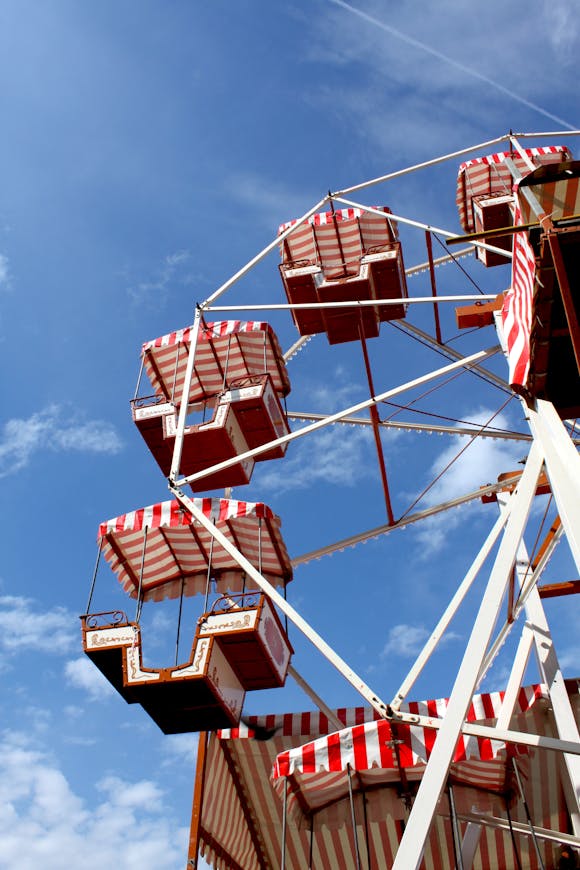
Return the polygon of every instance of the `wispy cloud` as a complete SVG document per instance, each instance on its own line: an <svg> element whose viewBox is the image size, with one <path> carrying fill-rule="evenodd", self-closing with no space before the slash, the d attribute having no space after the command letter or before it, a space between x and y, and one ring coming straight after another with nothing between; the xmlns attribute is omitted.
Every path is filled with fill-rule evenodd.
<svg viewBox="0 0 580 870"><path fill-rule="evenodd" d="M394 626L390 629L386 642L380 654L380 658L384 659L390 656L407 657L415 657L421 650L430 634L429 630L423 625L413 625L402 623ZM457 633L448 630L438 643L445 644L458 639L462 636Z"/></svg>
<svg viewBox="0 0 580 870"><path fill-rule="evenodd" d="M96 783L95 806L91 809L86 799L75 793L63 772L54 760L22 733L12 732L3 735L0 741L0 852L5 870L28 870L40 866L48 870L79 866L79 855L84 870L97 870L103 866L121 867L125 870L171 870L179 865L186 851L187 827L178 827L165 809L166 799L158 784L151 780L132 781L115 776L106 776Z"/></svg>
<svg viewBox="0 0 580 870"><path fill-rule="evenodd" d="M25 419L16 418L6 421L0 432L0 478L13 474L27 466L36 452L44 450L116 454L122 449L122 442L113 426L108 422L100 420L80 420L76 414L67 410L64 405L53 404Z"/></svg>
<svg viewBox="0 0 580 870"><path fill-rule="evenodd" d="M578 10L576 4L565 0L552 0L549 5L550 26L545 28L548 37L555 51L560 55L564 54L570 59L575 56L575 48L578 42L579 25L578 20ZM548 4L544 4L544 8L548 9Z"/></svg>
<svg viewBox="0 0 580 870"><path fill-rule="evenodd" d="M466 64L460 62L430 45L394 27L385 21L377 18L352 5L341 0L330 0L330 2L388 34L421 54L427 54L467 77L478 81L506 96L513 101L570 130L575 130L575 126L557 116L498 81L480 72L474 63ZM561 19L567 20L567 9L563 8L561 12Z"/></svg>
<svg viewBox="0 0 580 870"><path fill-rule="evenodd" d="M32 599L20 596L6 595L0 597L0 653L10 656L21 651L39 651L44 653L65 654L72 649L77 639L74 629L75 619L71 613L61 606L46 610L35 609Z"/></svg>
<svg viewBox="0 0 580 870"><path fill-rule="evenodd" d="M411 657L417 654L422 647L429 634L426 628L422 626L414 626L404 623L393 626L390 630L385 644L381 653L381 659L391 655L402 657Z"/></svg>
<svg viewBox="0 0 580 870"><path fill-rule="evenodd" d="M203 276L191 269L192 253L187 250L179 250L166 256L155 271L153 277L131 284L127 289L128 295L134 303L157 308L163 306L166 302L173 285L189 285L195 282L204 283Z"/></svg>
<svg viewBox="0 0 580 870"><path fill-rule="evenodd" d="M65 666L65 675L72 687L85 691L93 700L109 698L115 694L115 690L99 670L92 663L87 657L80 657L73 660L68 661Z"/></svg>
<svg viewBox="0 0 580 870"><path fill-rule="evenodd" d="M369 461L369 448L372 443L372 433L362 428L351 428L337 425L316 432L290 445L287 456L281 463L274 463L259 475L260 489L275 490L279 493L311 487L321 482L346 486L353 486L373 473L374 467Z"/></svg>
<svg viewBox="0 0 580 870"><path fill-rule="evenodd" d="M227 190L228 197L233 199L251 211L256 219L271 232L275 232L280 224L290 219L300 216L310 208L316 200L321 198L318 190L313 194L297 193L296 189L289 185L283 184L276 180L262 176L257 173L245 172L239 172L229 176Z"/></svg>
<svg viewBox="0 0 580 870"><path fill-rule="evenodd" d="M0 254L0 289L9 289L11 280L8 257L4 254Z"/></svg>
<svg viewBox="0 0 580 870"><path fill-rule="evenodd" d="M479 486L496 481L500 473L521 468L519 461L525 457L525 448L515 442L476 438L426 494L417 507L419 509L445 502L465 493L477 490ZM423 521L416 531L419 542L422 546L422 558L427 558L434 552L441 549L450 531L459 524L463 515L460 511L447 512ZM430 474L433 478L442 472L446 467L468 443L468 438L454 435L447 447L442 451L431 465ZM481 408L466 415L466 419L482 425L491 418L493 411ZM507 427L507 418L499 414L493 421L494 426Z"/></svg>

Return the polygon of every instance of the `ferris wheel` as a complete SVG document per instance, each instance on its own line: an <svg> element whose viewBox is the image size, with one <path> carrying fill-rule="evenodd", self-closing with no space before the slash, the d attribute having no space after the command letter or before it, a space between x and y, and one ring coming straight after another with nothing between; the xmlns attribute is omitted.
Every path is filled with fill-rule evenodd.
<svg viewBox="0 0 580 870"><path fill-rule="evenodd" d="M131 405L135 425L168 483L173 499L130 511L100 524L98 550L137 607L132 620L121 610L94 611L95 575L82 624L84 651L128 703L140 705L165 733L201 732L188 867L195 866L200 847L214 867L346 867L443 868L548 867L557 844L580 845L579 684L563 678L543 600L579 592L578 580L538 585L560 539L567 542L576 570L580 570L580 466L573 420L580 415L580 305L577 290L580 243L580 165L553 133L548 144L527 146L541 134L509 135L324 196L302 216L282 224L275 239L195 309L193 324L142 344L138 389ZM392 699L371 687L288 600L287 589L300 565L477 501L489 503L497 518L448 603L442 601L437 624ZM231 498L233 488L249 485L258 464L283 460L295 443L335 424L355 426L371 433L383 508L374 525L290 558L279 518L267 504ZM425 498L457 460L454 456L404 509L394 501L385 433L395 430L465 436L468 444L491 438L517 443L527 455L522 470L507 469L491 484L482 472L481 485L437 502ZM326 342L331 353L358 347L368 395L332 413L288 409L293 358L310 340ZM436 171L442 165L456 171L455 201L462 233L436 226L406 209L367 205L352 196L370 187L383 191L416 173ZM409 695L480 574L488 574L449 699L412 703ZM365 707L333 710L294 662L289 622L359 694ZM142 607L167 599L179 600L175 662L154 668L143 664ZM276 250L285 302L226 306L220 298ZM317 708L317 713L246 718L243 714L247 692L283 687L288 677L297 681ZM459 418L452 407L456 376L465 373L502 397L497 409L485 421ZM437 353L439 364L418 370L405 359L385 376L371 347L395 331L408 343ZM503 693L476 694L499 650L512 632L520 634ZM286 352L268 321L216 319L230 312L291 317L298 334ZM511 263L510 289L484 292L463 266L469 256L480 274ZM192 595L202 602L189 654L179 659L182 601ZM460 352L448 339L450 307L470 349ZM501 411L508 401L521 406L521 426L515 431L504 424ZM436 267L455 270L454 292L442 294L436 279ZM539 681L521 688L532 648L537 654ZM425 245L425 260L409 267L418 236ZM421 400L447 388L452 396L422 408ZM412 291L418 273L429 279L424 296ZM537 494L549 496L543 515L532 508ZM446 249L434 257L434 239Z"/></svg>

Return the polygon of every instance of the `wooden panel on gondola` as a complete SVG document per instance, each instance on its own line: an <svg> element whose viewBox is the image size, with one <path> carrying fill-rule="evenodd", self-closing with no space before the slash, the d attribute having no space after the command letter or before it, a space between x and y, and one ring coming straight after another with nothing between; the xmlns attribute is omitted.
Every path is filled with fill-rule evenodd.
<svg viewBox="0 0 580 870"><path fill-rule="evenodd" d="M248 450L250 446L244 437L237 417L230 403L221 399L213 411L212 417L209 421L185 428L180 470L185 475L195 474L218 463L234 457ZM134 421L166 478L170 472L177 427L177 413L175 407L169 403L146 405L141 401L132 403ZM193 482L190 486L194 492L245 485L250 482L255 461L251 458L236 463L225 469Z"/></svg>
<svg viewBox="0 0 580 870"><path fill-rule="evenodd" d="M514 226L514 198L512 194L475 197L472 202L475 232L481 232ZM485 266L490 267L509 263L511 258L482 248L476 247L476 256ZM494 236L488 239L484 237L481 241L511 253L514 235L509 234L504 236Z"/></svg>
<svg viewBox="0 0 580 870"><path fill-rule="evenodd" d="M286 416L269 375L265 374L242 379L231 384L231 388L220 396L220 403L231 403L242 433L249 449L260 446L285 435L290 432ZM286 443L254 457L256 461L260 461L284 457L288 445Z"/></svg>
<svg viewBox="0 0 580 870"><path fill-rule="evenodd" d="M280 687L284 685L288 668L293 651L282 625L270 601L265 595L256 593L226 596L217 600L211 611L203 615L199 622L196 638L214 637L246 691Z"/></svg>
<svg viewBox="0 0 580 870"><path fill-rule="evenodd" d="M243 688L222 650L212 637L196 638L188 662L179 666L159 669L142 667L141 630L137 623L128 623L125 618L120 622L100 625L96 619L102 614L82 617L83 643L85 652L119 693L130 703L139 703L165 734L209 730L236 725L239 721L245 695Z"/></svg>

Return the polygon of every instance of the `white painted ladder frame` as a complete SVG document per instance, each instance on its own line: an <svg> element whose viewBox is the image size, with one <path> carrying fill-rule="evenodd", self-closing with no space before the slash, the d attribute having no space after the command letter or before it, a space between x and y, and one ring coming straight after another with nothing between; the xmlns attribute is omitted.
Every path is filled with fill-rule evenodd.
<svg viewBox="0 0 580 870"><path fill-rule="evenodd" d="M457 742L464 726L469 707L478 682L481 669L500 610L511 572L523 534L543 463L541 447L534 441L519 484L510 501L511 510L499 548L449 701L445 716L425 771L398 850L392 870L418 870L440 796L443 791ZM501 739L499 732L496 739Z"/></svg>

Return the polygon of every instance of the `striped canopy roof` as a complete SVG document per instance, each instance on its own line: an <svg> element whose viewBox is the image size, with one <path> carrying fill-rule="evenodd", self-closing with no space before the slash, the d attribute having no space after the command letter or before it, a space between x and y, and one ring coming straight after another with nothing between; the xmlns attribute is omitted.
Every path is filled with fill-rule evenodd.
<svg viewBox="0 0 580 870"><path fill-rule="evenodd" d="M284 264L318 265L322 270L326 279L333 279L349 275L357 274L360 270L360 260L363 255L379 250L389 250L397 240L396 223L380 216L355 208L346 208L313 215L285 239L281 246L282 260ZM280 226L279 234L298 222L294 219ZM379 207L375 209L389 215L391 210L386 207Z"/></svg>
<svg viewBox="0 0 580 870"><path fill-rule="evenodd" d="M535 222L538 218L532 211L528 201L521 191L525 188L531 192L537 200L543 212L554 220L580 215L580 161L571 161L563 164L544 166L527 175L518 186L519 195L518 199L523 223Z"/></svg>
<svg viewBox="0 0 580 870"><path fill-rule="evenodd" d="M473 198L479 196L490 196L502 194L511 194L513 190L513 182L512 177L504 161L509 157L522 174L528 174L531 170L518 152L507 151L467 161L460 165L457 181L456 201L461 225L466 233L474 232L475 228L472 207ZM571 155L566 146L546 146L546 147L526 149L526 156L537 166L569 160Z"/></svg>
<svg viewBox="0 0 580 870"><path fill-rule="evenodd" d="M202 785L203 793L200 822L201 847L206 861L219 870L254 870L281 865L282 802L276 790L283 789L284 779L271 780L272 768L291 752L299 756L306 741L322 741L331 747L337 740L325 715L318 712L252 717L249 724L276 731L270 740L255 740L246 725L209 735ZM356 860L346 771L309 773L310 787L305 786L306 775L296 773L288 780L290 796L285 865L288 870L334 867L355 870ZM368 867L367 854L373 867L391 867L403 830L406 811L396 787L401 780L393 766L353 772L356 830L363 867ZM535 751L531 756L520 758L526 794L535 824L565 831L567 820L561 791L557 753ZM520 730L547 734L552 727L545 689L536 685L521 690L511 727ZM446 802L442 802L427 843L422 870L452 870L455 866L451 831ZM515 864L508 833L484 827L473 870L502 870ZM500 764L504 776L506 763L485 744L474 740L464 749L470 760L456 761L456 769L463 765L464 780L470 771L482 781L483 766L493 771ZM506 817L502 798L474 788L461 781L455 790L459 811L470 811L473 805ZM411 783L420 777L431 736L421 735L421 729L413 729L413 733L399 735L407 760L418 759L405 770ZM492 725L497 715L503 694L493 693L475 697L468 718ZM338 709L335 714L349 730L379 725L377 715L369 708ZM444 712L446 701L432 701L404 706L405 710L431 715ZM537 870L538 862L528 838L518 837L523 866ZM510 807L513 819L525 823L525 813L520 804ZM551 861L556 853L551 846L540 846L546 861ZM315 803L318 808L311 816L307 813ZM577 686L574 699L578 716ZM312 864L308 864L312 839Z"/></svg>
<svg viewBox="0 0 580 870"><path fill-rule="evenodd" d="M127 593L135 599L143 562L142 587L144 600L160 600L177 597L182 593L188 595L205 592L208 567L220 593L256 588L248 578L244 588L244 575L236 561L215 541L207 531L176 501L167 501L127 513L102 523L99 528L98 537L102 544L102 552ZM216 498L194 498L194 503L246 557L274 585L283 585L292 579L292 568L280 531L280 519L264 504Z"/></svg>
<svg viewBox="0 0 580 870"><path fill-rule="evenodd" d="M195 366L189 398L189 402L200 402L221 392L234 380L268 372L278 393L284 396L290 392L290 384L283 355L276 334L266 322L221 321L209 323L200 328L196 351ZM143 366L156 395L180 405L190 345L191 327L187 327L144 343L142 349Z"/></svg>

